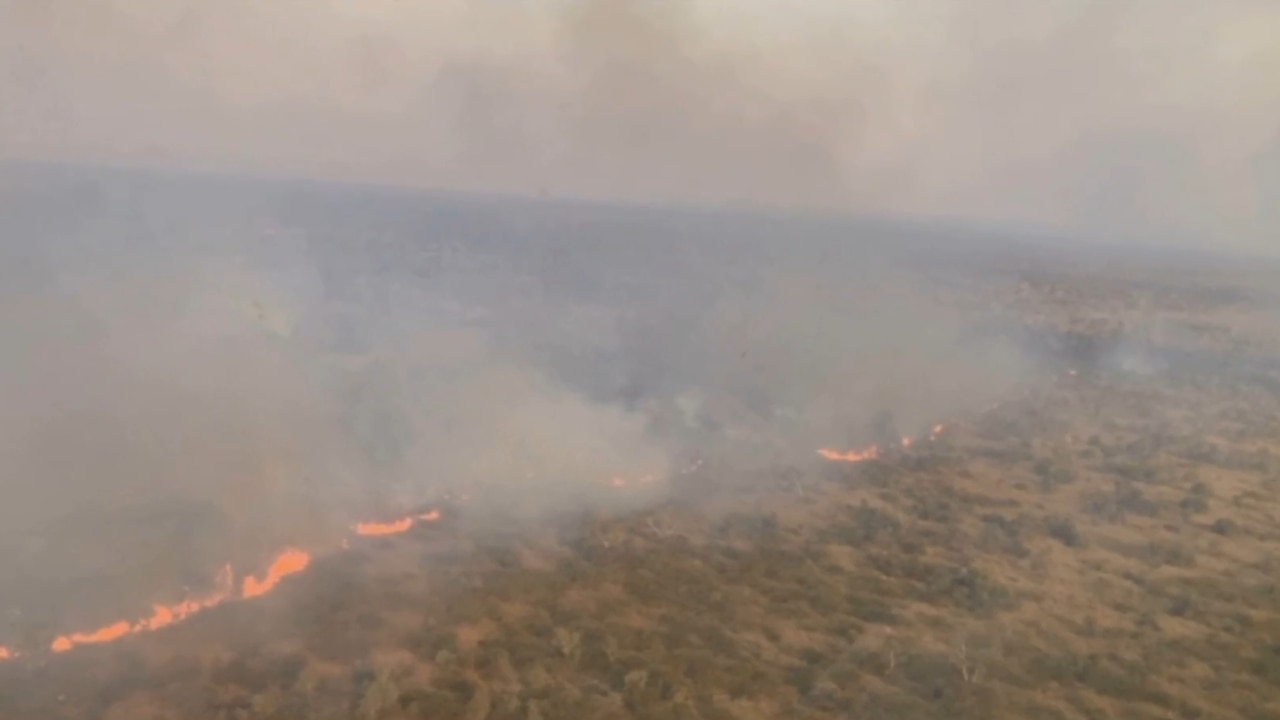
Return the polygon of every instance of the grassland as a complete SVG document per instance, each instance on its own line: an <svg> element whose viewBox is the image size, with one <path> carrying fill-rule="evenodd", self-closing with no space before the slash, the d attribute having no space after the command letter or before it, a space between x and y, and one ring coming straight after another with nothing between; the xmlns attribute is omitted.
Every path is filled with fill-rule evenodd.
<svg viewBox="0 0 1280 720"><path fill-rule="evenodd" d="M1268 376L1235 374L1225 363L1221 372L1083 372L1050 378L986 411L951 420L940 438L856 464L822 462L748 471L715 461L680 479L669 502L637 514L583 517L566 524L475 534L458 513L410 535L381 539L326 561L260 603L229 606L171 630L42 662L0 667L0 716L7 719L216 720L526 720L848 718L919 720L973 718L1260 720L1280 717L1280 417L1280 394ZM1176 322L1194 318L1214 351L1267 350L1266 342L1230 324L1236 295L1172 295L1153 309ZM1046 322L1069 326L1089 302L1119 302L1109 317L1135 306L1123 293L1055 293L1055 282L1022 285L1016 300Z"/></svg>

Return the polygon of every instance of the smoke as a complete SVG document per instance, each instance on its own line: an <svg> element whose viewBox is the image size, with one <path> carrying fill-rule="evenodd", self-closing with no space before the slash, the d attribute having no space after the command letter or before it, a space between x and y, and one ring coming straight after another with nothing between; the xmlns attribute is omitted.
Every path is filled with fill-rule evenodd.
<svg viewBox="0 0 1280 720"><path fill-rule="evenodd" d="M655 434L719 455L739 470L809 465L818 447L860 448L885 441L876 425L888 419L895 428L893 443L903 435L921 437L934 425L983 406L1037 375L1037 369L1019 349L997 339L973 340L977 317L946 305L945 297L929 288L918 273L873 252L828 255L826 266L795 251L755 260L752 267L724 285L706 305L680 304L678 314L650 316L623 326L624 362L637 386L631 389L655 418Z"/></svg>
<svg viewBox="0 0 1280 720"><path fill-rule="evenodd" d="M469 516L480 523L538 521L604 503L615 508L649 500L643 494L608 492L611 478L665 477L666 453L647 434L643 417L586 399L511 353L498 353L483 333L434 319L424 305L401 304L388 314L360 302L331 308L312 258L292 251L200 253L149 261L147 243L117 241L117 254L137 258L133 272L98 272L71 261L56 262L60 279L0 302L0 334L8 349L0 360L0 494L0 604L22 628L103 622L130 616L149 602L178 595L181 586L203 587L225 561L248 572L284 547L333 548L355 521L397 516L441 502L447 493L469 495ZM332 319L339 309L369 324L362 349L343 351L332 343ZM423 319L408 333L403 322L416 314Z"/></svg>
<svg viewBox="0 0 1280 720"><path fill-rule="evenodd" d="M274 543L313 539L335 520L302 483L335 479L345 469L332 441L338 433L333 411L305 385L288 348L250 330L251 306L233 307L214 278L187 271L157 277L145 272L45 288L7 301L0 310L0 332L11 349L0 363L0 380L6 400L0 414L0 464L4 465L3 558L8 608L31 611L32 604L66 592L68 601L92 589L108 602L125 578L145 594L151 580L192 581L224 561L257 559Z"/></svg>
<svg viewBox="0 0 1280 720"><path fill-rule="evenodd" d="M667 458L661 447L647 436L645 419L620 407L593 402L574 390L555 383L536 366L496 351L483 335L473 330L437 329L386 344L371 354L343 359L339 372L352 392L352 429L372 462L370 484L402 506L449 491L470 496L468 514L500 515L510 520L544 519L605 502L616 508L627 503L633 496L602 496L612 478L663 477L667 471Z"/></svg>
<svg viewBox="0 0 1280 720"><path fill-rule="evenodd" d="M1017 2L1008 0L775 4L713 0L399 3L391 0L203 3L112 0L87 7L63 1L7 0L0 4L0 156L191 166L475 189L688 202L749 202L961 219L1059 231L1097 240L1134 240L1273 253L1280 182L1280 95L1272 91L1280 10L1265 0L1170 4L1159 0Z"/></svg>
<svg viewBox="0 0 1280 720"><path fill-rule="evenodd" d="M0 299L0 436L0 602L62 622L50 597L153 599L138 577L167 593L227 560L251 565L285 544L332 544L350 522L414 509L463 492L482 523L540 520L585 508L653 500L610 490L612 479L668 478L687 449L715 451L746 469L809 457L818 446L862 446L889 428L911 435L999 396L1035 371L1015 349L969 335L971 318L871 237L764 219L653 222L665 212L593 215L580 206L524 216L511 205L425 207L425 199L352 190L271 190L234 176L219 183L88 181L85 193L5 187ZM1107 236L1272 251L1280 107L1268 84L1277 16L1272 3L1201 3L1170 14L1167 2L871 2L780 7L720 2L390 3L112 0L89 4L0 0L0 157L189 168L673 203L747 203L965 219Z"/></svg>
<svg viewBox="0 0 1280 720"><path fill-rule="evenodd" d="M518 522L543 523L590 508L626 509L662 500L693 452L723 458L722 474L814 461L818 446L859 447L876 440L872 421L890 414L897 430L914 436L1013 387L1031 371L1013 348L964 341L971 321L886 243L832 241L832 227L795 220L464 200L191 177L15 171L7 198L26 209L5 224L7 267L33 267L0 300L0 336L11 349L0 360L0 463L5 504L0 511L0 601L59 630L130 616L137 604L176 595L175 585L206 585L223 562L248 572L284 546L330 549L355 521L397 517L464 495L477 531ZM77 620L88 597L94 614Z"/></svg>

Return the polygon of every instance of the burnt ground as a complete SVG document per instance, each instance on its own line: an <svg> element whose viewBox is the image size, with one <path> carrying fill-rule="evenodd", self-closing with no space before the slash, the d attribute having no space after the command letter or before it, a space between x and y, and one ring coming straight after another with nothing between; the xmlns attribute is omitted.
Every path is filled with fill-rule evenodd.
<svg viewBox="0 0 1280 720"><path fill-rule="evenodd" d="M1238 295L1174 290L1092 270L1088 277L1023 280L1004 297L1032 328L1099 335L1093 353L1116 351L1114 328L1095 321L1139 312L1185 329L1172 349L1145 337L1142 352L1165 361L1136 369L1107 355L1083 372L1058 374L987 410L949 421L940 439L858 464L823 463L746 472L722 460L684 477L668 504L630 515L583 517L556 530L518 527L481 536L466 531L462 515L326 559L262 601L227 605L169 630L53 658L26 659L0 665L0 716L8 720L79 718L221 720L465 718L469 720L816 718L1167 718L1251 720L1280 717L1280 569L1275 558L1280 510L1280 392L1266 360L1275 356L1260 313Z"/></svg>

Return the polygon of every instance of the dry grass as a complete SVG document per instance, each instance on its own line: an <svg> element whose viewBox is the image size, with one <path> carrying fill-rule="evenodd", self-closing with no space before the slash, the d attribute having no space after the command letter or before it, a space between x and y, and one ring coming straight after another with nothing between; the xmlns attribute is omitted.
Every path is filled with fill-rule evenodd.
<svg viewBox="0 0 1280 720"><path fill-rule="evenodd" d="M267 720L463 718L467 720L849 718L1070 718L1249 720L1280 717L1280 582L1274 555L1280 506L1279 396L1247 379L1163 376L1064 376L987 413L953 423L940 441L862 464L788 468L803 484L741 482L732 467L707 466L685 481L723 490L627 517L594 517L556 534L531 529L480 539L443 524L328 561L262 603L231 607L167 632L38 665L0 667L0 717Z"/></svg>

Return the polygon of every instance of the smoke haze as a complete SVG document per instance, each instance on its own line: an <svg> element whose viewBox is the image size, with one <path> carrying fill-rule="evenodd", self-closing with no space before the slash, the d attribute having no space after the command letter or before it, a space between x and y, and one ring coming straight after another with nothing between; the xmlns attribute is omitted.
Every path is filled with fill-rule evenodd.
<svg viewBox="0 0 1280 720"><path fill-rule="evenodd" d="M820 446L863 447L881 417L908 435L996 399L1042 369L1015 347L974 334L974 317L930 273L944 263L949 283L988 281L1001 267L966 236L902 232L820 216L677 210L672 205L777 206L1038 228L1081 237L1274 253L1280 172L1273 42L1280 20L1272 3L868 2L782 8L755 2L395 2L110 0L86 4L0 0L0 158L0 252L0 607L10 611L0 644L45 647L52 633L109 622L207 581L223 561L250 568L287 543L331 550L352 522L418 511L462 492L481 528L661 501L691 456L716 456L733 473L800 465ZM485 192L646 202L646 207L491 198ZM480 192L448 197L348 184L361 181Z"/></svg>
<svg viewBox="0 0 1280 720"><path fill-rule="evenodd" d="M921 239L850 240L843 226L755 216L425 196L329 186L81 169L11 169L5 176L9 208L3 220L4 295L0 302L0 336L11 350L0 359L0 465L6 470L0 483L0 600L14 612L3 645L27 635L105 624L208 583L224 562L252 570L284 546L332 550L355 521L398 517L465 495L474 531L551 521L592 509L624 510L663 501L694 457L716 457L729 483L740 472L812 466L818 446L865 446L872 419L890 412L902 433L918 435L933 423L998 397L1036 371L1013 346L964 341L973 320L952 307L911 263Z"/></svg>
<svg viewBox="0 0 1280 720"><path fill-rule="evenodd" d="M1079 236L1275 253L1280 192L1279 8L1266 0L1081 2L1004 0L777 4L712 0L657 2L431 2L292 0L271 3L116 0L95 3L0 1L0 156L152 164L459 188L681 202L750 202L951 218L1054 230Z"/></svg>

